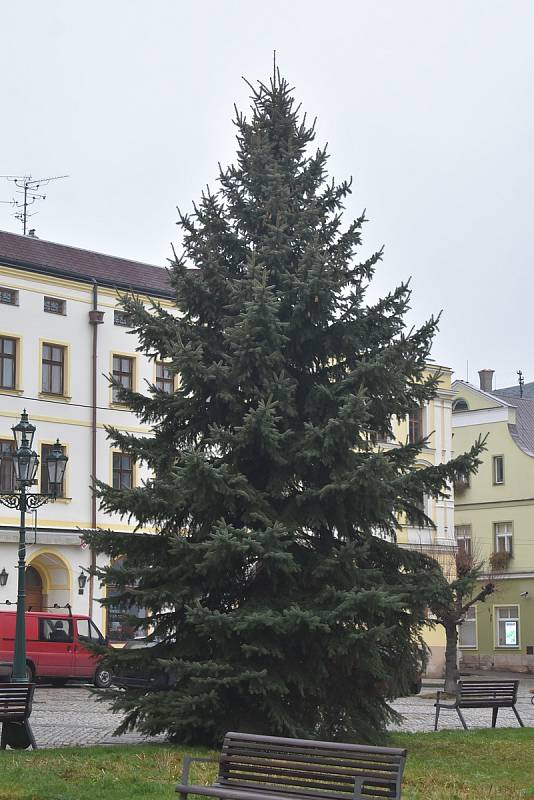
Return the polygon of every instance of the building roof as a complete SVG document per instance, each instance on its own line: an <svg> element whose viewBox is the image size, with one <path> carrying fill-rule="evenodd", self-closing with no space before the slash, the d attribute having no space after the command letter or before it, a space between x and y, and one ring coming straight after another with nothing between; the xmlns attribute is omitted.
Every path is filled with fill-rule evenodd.
<svg viewBox="0 0 534 800"><path fill-rule="evenodd" d="M494 391L494 394L507 397L520 398L521 394L519 385L515 385L500 389ZM534 382L524 383L522 394L523 398L534 399Z"/></svg>
<svg viewBox="0 0 534 800"><path fill-rule="evenodd" d="M527 386L530 390L534 389L534 383L523 385L523 397L519 397L519 387L510 387L503 389L495 390L491 393L498 399L502 399L506 398L506 402L511 403L516 409L516 425L509 425L510 433L520 448L529 454L534 456L534 391L526 392ZM517 393L510 393L517 388Z"/></svg>
<svg viewBox="0 0 534 800"><path fill-rule="evenodd" d="M511 436L521 450L529 455L534 456L534 383L523 384L523 397L519 397L519 386L515 386L492 390L491 392L484 391L464 381L458 380L452 385L457 387L461 384L478 393L495 400L503 406L514 408L516 412L515 417L517 422L508 425Z"/></svg>
<svg viewBox="0 0 534 800"><path fill-rule="evenodd" d="M90 283L94 278L100 285L163 297L173 296L168 272L165 268L36 238L0 231L0 263L8 266L17 267L45 274L65 277Z"/></svg>

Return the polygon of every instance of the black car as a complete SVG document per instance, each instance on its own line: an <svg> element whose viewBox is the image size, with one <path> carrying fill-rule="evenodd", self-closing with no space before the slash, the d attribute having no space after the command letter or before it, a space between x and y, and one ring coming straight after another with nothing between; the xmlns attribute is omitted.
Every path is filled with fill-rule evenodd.
<svg viewBox="0 0 534 800"><path fill-rule="evenodd" d="M162 643L157 640L150 640L146 638L139 638L128 641L122 651L137 651L131 658L122 657L113 665L111 683L115 687L125 689L149 689L153 691L165 690L176 684L176 673L172 668L164 667L158 663L158 658L164 655L159 647Z"/></svg>

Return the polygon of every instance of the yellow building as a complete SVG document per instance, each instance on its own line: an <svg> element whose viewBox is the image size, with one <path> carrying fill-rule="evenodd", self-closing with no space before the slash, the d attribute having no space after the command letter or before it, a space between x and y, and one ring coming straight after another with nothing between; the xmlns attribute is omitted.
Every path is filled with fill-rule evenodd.
<svg viewBox="0 0 534 800"><path fill-rule="evenodd" d="M534 667L534 551L532 534L534 527L534 383L496 390L492 388L493 370L480 370L480 387L459 380L454 382L453 423L455 450L460 451L467 449L479 435L488 435L487 446L479 472L466 485L456 488L455 529L458 544L484 562L487 576L494 580L497 591L484 602L472 608L460 631L460 642L463 665L467 667L491 667L530 672Z"/></svg>
<svg viewBox="0 0 534 800"><path fill-rule="evenodd" d="M423 437L428 437L427 444L421 452L417 460L417 465L423 467L434 466L448 462L453 457L452 442L452 403L454 395L451 385L452 370L447 367L430 364L427 371L434 373L438 371L440 375L439 387L435 397L416 414L394 425L394 437L397 442L415 441ZM450 563L456 550L456 543L454 533L454 490L451 485L449 497L436 499L425 497L423 502L426 515L431 519L435 527L418 528L401 522L398 536L398 544L419 549L436 558L442 565ZM440 626L426 630L424 638L430 649L430 658L427 669L427 675L434 677L442 677L444 673L445 645L444 629Z"/></svg>

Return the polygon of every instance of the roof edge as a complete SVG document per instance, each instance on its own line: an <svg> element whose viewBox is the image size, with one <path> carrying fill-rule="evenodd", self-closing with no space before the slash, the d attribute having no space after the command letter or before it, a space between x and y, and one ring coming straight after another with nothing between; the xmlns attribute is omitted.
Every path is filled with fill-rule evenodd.
<svg viewBox="0 0 534 800"><path fill-rule="evenodd" d="M168 299L172 299L175 295L171 292L165 292L160 289L148 287L143 287L130 284L98 278L87 274L76 273L48 266L41 266L32 262L9 258L0 256L0 264L17 268L22 268L40 274L49 274L68 278L83 283L92 283L96 281L98 285L105 286L109 288L129 290L145 295L152 295ZM155 265L144 264L141 262L129 262L139 264L145 266L153 267ZM163 270L168 272L167 268L163 267L155 267ZM128 263L128 259L120 259ZM113 256L106 256L111 258L116 258ZM81 248L70 248L75 250ZM107 254L97 254L105 256Z"/></svg>

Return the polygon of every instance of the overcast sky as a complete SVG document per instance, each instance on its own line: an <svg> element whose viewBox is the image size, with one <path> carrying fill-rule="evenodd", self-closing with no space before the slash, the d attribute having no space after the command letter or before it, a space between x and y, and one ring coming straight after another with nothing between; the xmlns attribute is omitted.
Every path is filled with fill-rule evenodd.
<svg viewBox="0 0 534 800"><path fill-rule="evenodd" d="M534 0L519 0L346 0L271 0L266 4L253 0L91 0L27 0L17 3L3 1L0 11L0 64L2 108L0 174L70 175L50 185L31 225L42 238L162 265L170 255L170 241L178 242L176 205L187 210L207 182L214 186L218 160L228 164L234 157L233 103L245 110L249 92L241 78L268 79L273 52L308 114L318 117L318 144L329 141L331 172L339 179L352 175L355 181L347 218L367 208L364 254L385 244L385 256L375 279L374 296L411 276L413 289L411 321L416 322L444 309L433 355L438 362L452 367L458 377L478 381L477 369L493 367L498 387L516 383L516 371L522 368L526 381L534 381ZM8 205L0 205L0 229L21 231ZM13 185L1 180L0 199L11 199Z"/></svg>

